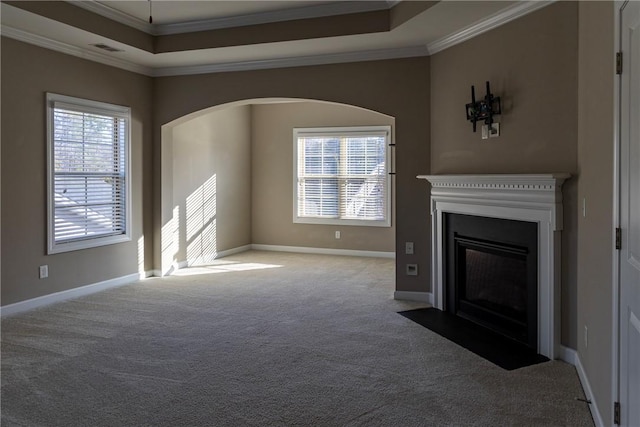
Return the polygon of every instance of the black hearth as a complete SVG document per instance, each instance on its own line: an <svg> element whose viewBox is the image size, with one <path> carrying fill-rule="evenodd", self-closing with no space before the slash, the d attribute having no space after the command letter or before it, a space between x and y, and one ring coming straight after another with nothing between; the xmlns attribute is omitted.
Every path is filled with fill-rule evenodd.
<svg viewBox="0 0 640 427"><path fill-rule="evenodd" d="M444 217L445 249L446 310L520 342L535 350L537 346L537 260L538 231L537 223L448 213Z"/></svg>

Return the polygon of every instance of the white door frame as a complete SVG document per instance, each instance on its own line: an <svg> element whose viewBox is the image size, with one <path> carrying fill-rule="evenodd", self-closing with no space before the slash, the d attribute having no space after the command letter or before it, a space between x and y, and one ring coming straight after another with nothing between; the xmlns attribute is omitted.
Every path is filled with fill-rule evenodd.
<svg viewBox="0 0 640 427"><path fill-rule="evenodd" d="M620 134L620 98L621 76L616 74L614 57L612 59L612 73L614 77L613 112L614 125L613 130L614 149L613 182L613 224L614 238L612 242L612 282L613 286L612 293L612 372L612 402L619 402L619 332L620 328L619 321L620 285L620 251L616 249L615 240L615 230L620 227L620 205L621 201L620 186L620 151L621 147ZM619 52L621 48L621 9L626 0L616 0L613 5L614 9L614 52Z"/></svg>
<svg viewBox="0 0 640 427"><path fill-rule="evenodd" d="M612 360L612 402L620 402L620 346L621 342L620 333L620 325L621 261L621 251L615 248L615 237L613 247L613 293L612 297L613 309ZM621 204L622 200L621 187L621 128L621 113L620 108L622 76L614 73L614 160L613 229L619 228L621 223ZM622 8L629 0L615 0L614 5L614 52L622 52Z"/></svg>

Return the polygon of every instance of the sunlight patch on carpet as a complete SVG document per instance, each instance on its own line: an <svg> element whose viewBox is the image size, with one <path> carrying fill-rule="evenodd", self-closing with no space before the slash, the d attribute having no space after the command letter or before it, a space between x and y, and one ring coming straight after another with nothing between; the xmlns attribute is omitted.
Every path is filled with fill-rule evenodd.
<svg viewBox="0 0 640 427"><path fill-rule="evenodd" d="M255 263L243 263L227 261L220 261L204 266L195 266L176 270L170 275L175 276L188 276L223 273L248 271L253 270L269 269L282 267L282 265Z"/></svg>

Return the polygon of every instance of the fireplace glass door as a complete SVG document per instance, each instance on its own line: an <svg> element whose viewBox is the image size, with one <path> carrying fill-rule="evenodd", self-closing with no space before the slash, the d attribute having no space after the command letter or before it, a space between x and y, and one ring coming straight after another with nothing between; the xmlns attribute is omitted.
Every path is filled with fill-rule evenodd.
<svg viewBox="0 0 640 427"><path fill-rule="evenodd" d="M467 319L535 348L537 344L537 225L533 223L453 214L448 214L446 223L447 235L446 267L447 277L447 310Z"/></svg>

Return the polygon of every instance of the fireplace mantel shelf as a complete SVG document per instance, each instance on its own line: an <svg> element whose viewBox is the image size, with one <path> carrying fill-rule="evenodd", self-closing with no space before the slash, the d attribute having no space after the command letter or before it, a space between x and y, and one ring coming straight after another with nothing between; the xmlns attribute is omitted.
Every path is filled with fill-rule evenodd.
<svg viewBox="0 0 640 427"><path fill-rule="evenodd" d="M484 175L418 175L417 178L429 181L431 185L432 212L437 209L438 203L455 203L465 205L470 212L458 212L473 214L473 206L479 206L485 216L506 217L501 208L524 209L530 210L530 214L520 214L522 220L536 220L528 217L542 213L548 214L553 230L562 230L563 226L562 193L561 188L564 181L571 177L569 173L556 173L552 174ZM488 206L493 206L495 212L487 212Z"/></svg>
<svg viewBox="0 0 640 427"><path fill-rule="evenodd" d="M432 254L432 267L431 288L433 293L434 307L444 310L443 232L444 214L453 213L533 222L538 224L538 352L552 359L558 356L560 332L560 232L563 228L562 185L571 175L566 173L547 174L485 175L420 175L416 178L427 180L431 185L431 190Z"/></svg>
<svg viewBox="0 0 640 427"><path fill-rule="evenodd" d="M435 187L488 188L514 189L525 190L550 190L562 185L563 182L571 176L569 173L555 173L553 174L519 174L473 175L469 174L457 175L418 175L417 178L427 180Z"/></svg>

